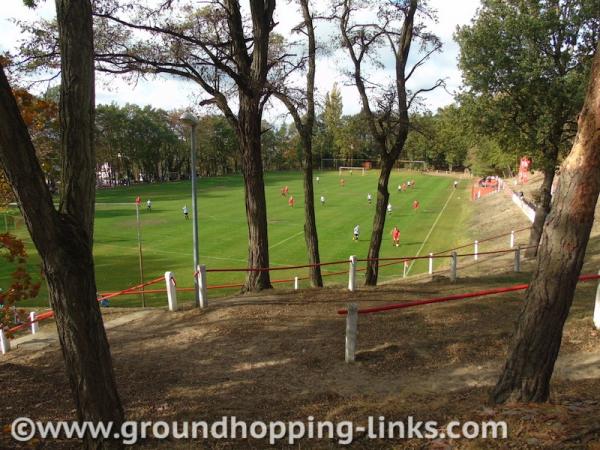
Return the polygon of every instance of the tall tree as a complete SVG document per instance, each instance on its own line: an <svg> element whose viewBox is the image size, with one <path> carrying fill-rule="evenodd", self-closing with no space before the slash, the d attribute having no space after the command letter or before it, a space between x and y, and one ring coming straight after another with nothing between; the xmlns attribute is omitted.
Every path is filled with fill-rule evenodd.
<svg viewBox="0 0 600 450"><path fill-rule="evenodd" d="M561 343L563 327L569 312L580 272L582 267L600 190L600 44L595 57L585 102L578 119L578 132L570 154L561 165L559 184L553 200L552 208L544 227L535 269L505 367L493 393L493 399L497 402L511 401L542 402L548 400L550 380Z"/></svg>
<svg viewBox="0 0 600 450"><path fill-rule="evenodd" d="M105 72L138 76L165 74L196 83L208 97L200 102L201 106L214 105L222 112L235 130L239 141L245 189L245 201L248 230L248 269L244 290L259 290L271 287L269 271L255 269L269 267L268 231L261 148L262 116L265 105L271 95L266 86L269 71L287 57L280 46L272 45L273 15L276 0L249 0L249 9L242 8L238 0L210 0L197 7L181 5L177 2L167 1L151 6L132 0L97 0L94 13L99 22L96 55L97 69ZM33 34L33 39L21 48L25 61L43 62L46 68L53 65L51 26L43 23L25 28ZM46 60L40 59L39 54L46 56Z"/></svg>
<svg viewBox="0 0 600 450"><path fill-rule="evenodd" d="M327 93L325 97L325 102L323 112L323 121L329 146L329 151L331 155L337 158L341 157L342 143L341 144L342 126L343 100L338 85L334 82L332 90Z"/></svg>
<svg viewBox="0 0 600 450"><path fill-rule="evenodd" d="M299 136L303 152L302 160L304 180L304 210L305 216L304 233L310 267L309 274L312 286L321 288L323 284L320 266L320 261L314 204L313 169L313 159L312 152L315 117L315 86L316 56L317 46L315 36L315 30L309 0L298 0L302 12L303 22L295 28L295 31L303 33L307 36L308 44L306 86L299 98L294 98L293 92L287 87L285 77L275 88L275 96L282 101L292 116ZM304 117L301 116L299 103L307 105Z"/></svg>
<svg viewBox="0 0 600 450"><path fill-rule="evenodd" d="M0 64L0 161L19 203L29 231L42 260L68 376L79 420L113 422L117 427L122 423L124 416L116 386L110 354L102 319L96 299L96 287L92 252L95 187L95 163L93 139L94 115L94 77L92 11L90 0L56 0L61 62L60 122L62 161L62 186L60 204L56 211L25 123L21 116L2 66ZM85 441L87 447L102 448L120 447L119 443L101 438L92 441L88 434Z"/></svg>
<svg viewBox="0 0 600 450"><path fill-rule="evenodd" d="M484 97L488 111L501 117L494 125L510 135L521 151L534 157L534 163L545 172L540 192L540 199L531 233L529 254L534 256L551 202L551 188L560 151L567 150L564 138L566 129L573 121L583 102L585 83L594 50L598 41L600 26L597 0L546 0L536 1L514 0L483 0L482 6L472 24L459 29L456 35L461 51L459 60L465 83L473 95Z"/></svg>
<svg viewBox="0 0 600 450"><path fill-rule="evenodd" d="M376 285L378 276L378 259L386 216L386 210L389 198L388 183L394 164L402 152L409 130L409 109L419 93L432 90L443 84L439 79L433 87L420 89L411 93L407 88L407 82L415 72L433 53L441 48L441 43L435 36L427 32L423 24L415 24L415 17L418 13L426 16L430 13L415 0L405 1L389 0L378 2L377 20L373 23L363 23L361 15L364 10L363 4L355 0L343 0L337 7L338 20L342 38L342 45L348 53L352 63L351 76L361 98L363 116L367 122L381 161L381 170L378 182L376 207L370 244L365 282L368 285ZM387 46L393 58L394 64L394 77L388 86L377 86L371 80L367 89L366 73L369 59L376 60L382 46ZM409 54L413 40L420 41L423 47L427 49L421 57L411 68L408 64ZM377 92L373 92L374 87L378 87ZM374 110L372 103L376 105Z"/></svg>

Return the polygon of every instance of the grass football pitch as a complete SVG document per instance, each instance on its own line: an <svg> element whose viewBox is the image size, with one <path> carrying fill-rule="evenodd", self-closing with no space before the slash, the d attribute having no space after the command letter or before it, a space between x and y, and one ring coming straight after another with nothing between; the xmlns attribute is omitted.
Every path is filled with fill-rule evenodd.
<svg viewBox="0 0 600 450"><path fill-rule="evenodd" d="M102 293L117 291L140 283L136 221L134 200L138 194L141 198L141 230L145 281L159 277L167 270L175 271L178 287L192 287L193 260L192 253L191 187L189 182L174 182L161 184L145 184L97 191L94 250L98 289ZM457 190L452 187L453 178L395 171L391 176L389 185L392 213L387 215L380 257L391 257L424 255L468 242L466 222L469 216L468 181L461 181ZM321 181L315 183L315 203L321 261L347 260L351 254L364 259L368 250L375 205L378 171L372 170L363 175L358 171L343 174L344 186L340 186L340 177L337 172L316 172ZM247 232L242 178L238 175L200 179L198 187L199 244L201 262L209 268L246 268ZM306 264L307 259L303 233L304 218L302 176L300 172L265 173L271 267ZM17 227L11 231L26 240L30 255L29 265L33 273L39 273L39 259L22 222L16 219ZM242 283L246 274L240 273L208 273L208 286ZM381 268L379 280L383 281L402 276L402 263ZM307 270L272 271L272 280L307 276ZM142 301L138 295L112 299L111 305L140 306ZM3 261L0 265L0 287L8 287L12 267ZM23 306L48 305L45 286L37 299L22 302ZM166 305L166 294L146 295L147 305ZM346 284L346 274L324 277L325 285ZM427 260L419 260L410 268L411 275L427 271ZM390 233L395 225L401 230L400 247L393 247ZM232 294L238 289L209 290L209 298ZM323 274L347 270L347 264L323 267ZM288 204L288 198L280 194L285 185L297 201L292 209ZM397 185L412 179L416 185L404 192L398 192ZM191 301L193 293L185 292L178 295L180 302ZM360 225L360 239L353 242L352 235L354 225ZM190 211L190 220L185 220L182 209L186 204ZM287 282L274 285L290 289L293 283ZM417 212L412 209L414 199L421 204ZM145 209L148 198L152 201L152 211ZM371 206L367 201L368 192L374 197ZM164 282L148 288L164 288ZM309 287L308 281L302 281L300 287ZM325 206L320 203L320 196L325 196ZM359 272L359 283L364 279Z"/></svg>

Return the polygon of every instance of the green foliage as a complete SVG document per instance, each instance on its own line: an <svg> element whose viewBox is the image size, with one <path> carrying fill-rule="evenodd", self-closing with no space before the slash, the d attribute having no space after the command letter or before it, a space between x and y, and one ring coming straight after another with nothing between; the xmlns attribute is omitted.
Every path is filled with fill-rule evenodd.
<svg viewBox="0 0 600 450"><path fill-rule="evenodd" d="M300 139L294 124L283 124L278 128L263 121L262 145L264 166L266 170L280 170L297 169L301 167L302 149Z"/></svg>
<svg viewBox="0 0 600 450"><path fill-rule="evenodd" d="M332 90L326 94L324 109L322 115L322 119L324 126L324 141L325 145L328 150L328 156L337 157L341 157L344 150L343 134L342 127L342 115L343 105L341 93L336 83L334 83Z"/></svg>
<svg viewBox="0 0 600 450"><path fill-rule="evenodd" d="M184 146L172 124L172 119L166 111L148 106L142 107L128 104L123 107L112 105L98 105L96 113L96 134L97 157L99 165L107 164L112 178L118 179L127 178L139 179L140 175L147 180L157 180L165 177L184 157Z"/></svg>
<svg viewBox="0 0 600 450"><path fill-rule="evenodd" d="M460 64L466 88L460 103L469 104L475 123L483 133L493 133L505 151L531 155L543 168L554 168L557 154L569 146L566 140L573 135L573 122L582 105L585 86L593 53L597 44L600 26L597 0L546 0L536 1L514 0L484 0L472 24L459 28L455 36L460 46Z"/></svg>
<svg viewBox="0 0 600 450"><path fill-rule="evenodd" d="M204 176L209 176L224 175L233 172L237 172L241 166L238 138L235 131L224 117L219 115L201 116L197 129L199 150L197 155L198 167L199 173ZM185 145L185 153L189 152L189 145Z"/></svg>
<svg viewBox="0 0 600 450"><path fill-rule="evenodd" d="M435 115L430 113L416 114L411 117L411 130L405 145L406 159L427 161L428 166L442 169L451 168L455 169L470 165L466 161L469 149L475 147L479 139L468 126L468 120L463 107L454 104L438 110Z"/></svg>

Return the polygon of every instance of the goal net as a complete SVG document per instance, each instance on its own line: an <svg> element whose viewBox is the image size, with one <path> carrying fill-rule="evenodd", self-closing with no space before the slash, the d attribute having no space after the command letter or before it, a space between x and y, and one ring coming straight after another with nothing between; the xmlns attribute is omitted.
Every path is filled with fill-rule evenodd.
<svg viewBox="0 0 600 450"><path fill-rule="evenodd" d="M363 167L339 167L339 176L341 176L344 171L349 172L350 176L351 175L355 172L359 173L360 172L364 177L365 173L365 168Z"/></svg>
<svg viewBox="0 0 600 450"><path fill-rule="evenodd" d="M425 161L417 160L397 160L397 168L398 172L405 170L425 171L427 166Z"/></svg>

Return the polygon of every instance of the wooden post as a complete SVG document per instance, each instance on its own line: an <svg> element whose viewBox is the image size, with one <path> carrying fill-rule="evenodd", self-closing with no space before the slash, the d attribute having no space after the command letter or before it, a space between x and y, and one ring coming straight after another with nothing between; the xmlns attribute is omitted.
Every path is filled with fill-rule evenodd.
<svg viewBox="0 0 600 450"><path fill-rule="evenodd" d="M207 290L206 277L206 265L202 264L197 267L197 280L199 292L200 305L199 305L202 309L208 306Z"/></svg>
<svg viewBox="0 0 600 450"><path fill-rule="evenodd" d="M0 328L0 351L2 354L6 354L10 349L10 342L4 333L4 329Z"/></svg>
<svg viewBox="0 0 600 450"><path fill-rule="evenodd" d="M452 251L451 256L451 267L450 278L451 282L455 282L457 278L457 253L456 251Z"/></svg>
<svg viewBox="0 0 600 450"><path fill-rule="evenodd" d="M345 359L346 363L355 362L355 357L357 341L357 328L358 312L358 308L357 304L353 303L348 305L348 309L346 321L346 328L345 351Z"/></svg>
<svg viewBox="0 0 600 450"><path fill-rule="evenodd" d="M516 247L515 251L514 264L514 270L515 272L519 272L521 271L520 258L521 248L520 244Z"/></svg>
<svg viewBox="0 0 600 450"><path fill-rule="evenodd" d="M350 263L349 266L349 273L348 290L351 291L355 291L356 289L356 257L357 256L353 255L349 258Z"/></svg>
<svg viewBox="0 0 600 450"><path fill-rule="evenodd" d="M29 317L31 324L31 332L32 334L36 334L39 330L39 325L37 321L36 320L36 315L35 311L31 311Z"/></svg>
<svg viewBox="0 0 600 450"><path fill-rule="evenodd" d="M165 280L167 292L168 307L169 311L177 311L178 307L177 301L176 286L174 274L173 272L167 271L165 274Z"/></svg>
<svg viewBox="0 0 600 450"><path fill-rule="evenodd" d="M429 267L428 271L429 275L432 275L433 273L433 253L429 253Z"/></svg>
<svg viewBox="0 0 600 450"><path fill-rule="evenodd" d="M294 290L298 290L299 288L299 278L296 276L294 279Z"/></svg>
<svg viewBox="0 0 600 450"><path fill-rule="evenodd" d="M478 243L479 245L478 240L475 240L474 243L474 260L478 260Z"/></svg>

